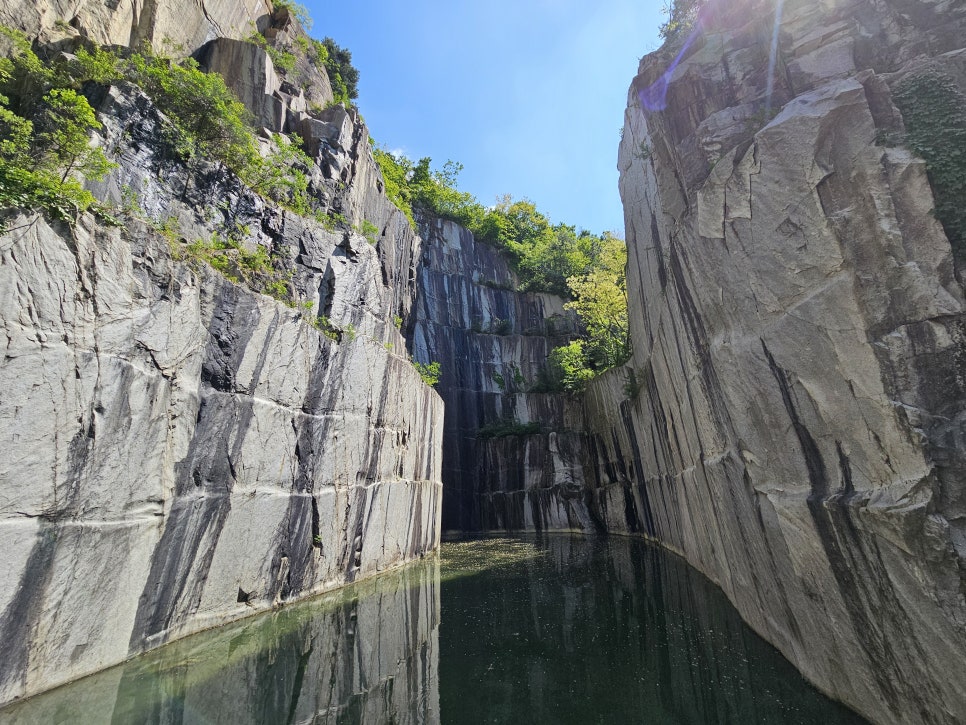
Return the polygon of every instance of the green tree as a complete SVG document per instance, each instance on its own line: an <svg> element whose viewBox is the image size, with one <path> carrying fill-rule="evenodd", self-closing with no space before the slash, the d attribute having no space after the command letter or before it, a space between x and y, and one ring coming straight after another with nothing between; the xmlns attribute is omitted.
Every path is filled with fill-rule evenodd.
<svg viewBox="0 0 966 725"><path fill-rule="evenodd" d="M549 378L547 389L554 390L562 390L573 393L580 392L595 375L594 371L589 368L585 347L585 340L577 339L567 345L555 348L548 357L548 363L547 374Z"/></svg>
<svg viewBox="0 0 966 725"><path fill-rule="evenodd" d="M220 75L201 72L196 61L189 58L180 65L163 58L144 58L137 56L134 60L135 73L157 106L176 120L177 147L188 159L198 157L219 161L235 171L252 162L257 152L250 126L250 114L226 85Z"/></svg>
<svg viewBox="0 0 966 725"><path fill-rule="evenodd" d="M439 382L441 375L441 367L439 362L434 361L426 364L415 361L411 361L424 383L430 386L434 386Z"/></svg>
<svg viewBox="0 0 966 725"><path fill-rule="evenodd" d="M352 64L352 57L350 51L340 46L329 36L320 41L325 49L325 54L319 52L317 56L323 63L331 84L336 102L350 103L358 97L358 90L359 72Z"/></svg>
<svg viewBox="0 0 966 725"><path fill-rule="evenodd" d="M94 112L86 98L70 88L53 88L43 98L43 110L34 126L34 146L38 153L34 168L60 172L63 182L73 173L78 172L89 178L101 179L112 166L101 149L92 147L90 142L92 131L102 126L96 119Z"/></svg>
<svg viewBox="0 0 966 725"><path fill-rule="evenodd" d="M309 172L313 165L312 161L298 144L279 134L273 134L273 143L276 150L264 158L257 154L252 157L240 174L244 181L253 189L265 197L286 205L298 214L306 215L311 212L308 192Z"/></svg>
<svg viewBox="0 0 966 725"><path fill-rule="evenodd" d="M666 22L659 27L659 36L665 40L675 40L685 33L690 32L696 22L699 10L705 0L667 0L662 11L667 14L668 18Z"/></svg>
<svg viewBox="0 0 966 725"><path fill-rule="evenodd" d="M576 311L587 332L586 358L590 366L597 371L623 364L629 356L628 319L625 274L627 252L625 242L611 235L605 234L594 268L582 275L570 277L567 282L574 299L565 306Z"/></svg>
<svg viewBox="0 0 966 725"><path fill-rule="evenodd" d="M101 127L87 99L71 88L57 87L58 75L35 55L24 35L3 27L1 31L11 42L13 57L0 60L0 207L12 208L43 209L55 217L69 221L78 213L95 206L95 199L73 175L80 173L88 178L101 179L112 166L100 148L91 146L91 132Z"/></svg>
<svg viewBox="0 0 966 725"><path fill-rule="evenodd" d="M304 5L293 0L274 0L273 6L276 11L284 8L298 21L303 28L307 30L311 29L313 22L310 14L308 10Z"/></svg>

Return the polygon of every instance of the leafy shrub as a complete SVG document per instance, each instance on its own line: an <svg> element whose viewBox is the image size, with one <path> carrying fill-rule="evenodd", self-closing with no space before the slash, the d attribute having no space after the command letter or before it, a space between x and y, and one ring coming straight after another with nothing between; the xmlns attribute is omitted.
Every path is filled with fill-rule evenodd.
<svg viewBox="0 0 966 725"><path fill-rule="evenodd" d="M313 41L315 49L314 58L310 57L316 65L325 68L331 84L336 102L343 103L348 106L358 97L358 90L359 72L352 64L351 52L340 46L329 36L320 41Z"/></svg>
<svg viewBox="0 0 966 725"><path fill-rule="evenodd" d="M303 28L307 30L311 29L313 22L309 12L305 5L289 0L274 0L273 6L276 11L280 9L286 9L299 23Z"/></svg>
<svg viewBox="0 0 966 725"><path fill-rule="evenodd" d="M369 243L374 245L378 242L379 228L367 219L364 219L359 230L367 239Z"/></svg>
<svg viewBox="0 0 966 725"><path fill-rule="evenodd" d="M583 390L587 383L595 376L595 372L591 368L586 353L584 340L577 339L567 345L556 348L548 355L547 367L544 373L544 379L538 383L537 390L545 392L556 391L564 391L572 393L577 393Z"/></svg>
<svg viewBox="0 0 966 725"><path fill-rule="evenodd" d="M89 208L103 212L77 178L101 179L112 166L101 149L90 146L91 132L101 127L86 99L79 91L86 82L105 84L123 80L140 86L172 122L166 133L177 153L190 163L199 158L222 163L258 193L303 215L310 213L307 173L312 163L299 146L276 134L273 151L263 158L252 130L249 114L217 74L203 73L192 58L177 64L167 58L134 54L124 57L101 48L79 49L74 60L53 65L41 62L22 33L5 28L0 29L13 43L13 57L0 60L0 205L42 209L63 220Z"/></svg>
<svg viewBox="0 0 966 725"><path fill-rule="evenodd" d="M573 298L565 307L577 312L586 332L585 356L591 369L598 372L624 363L630 355L629 331L625 275L627 256L626 246L623 241L606 234L596 259L596 265L585 274L568 278L567 283Z"/></svg>
<svg viewBox="0 0 966 725"><path fill-rule="evenodd" d="M250 42L258 46L264 50L272 61L274 67L284 73L290 72L294 69L296 62L296 58L294 54L270 44L266 38L258 32L254 32L246 39ZM299 37L299 40L308 43L303 38Z"/></svg>
<svg viewBox="0 0 966 725"><path fill-rule="evenodd" d="M427 364L412 360L412 363L424 383L430 386L434 386L439 382L441 375L441 367L439 362L434 361Z"/></svg>
<svg viewBox="0 0 966 725"><path fill-rule="evenodd" d="M318 68L325 68L325 65L328 61L329 56L327 46L321 41L314 39L310 39L310 49L308 53L309 60Z"/></svg>
<svg viewBox="0 0 966 725"><path fill-rule="evenodd" d="M264 158L259 155L252 157L242 172L241 177L251 188L267 198L282 204L298 214L305 216L311 213L310 197L308 193L309 175L313 162L302 149L300 145L279 134L273 134L274 150Z"/></svg>
<svg viewBox="0 0 966 725"><path fill-rule="evenodd" d="M668 20L659 27L659 35L663 40L674 41L691 31L697 19L699 10L704 0L667 0L662 11L668 15Z"/></svg>
<svg viewBox="0 0 966 725"><path fill-rule="evenodd" d="M407 163L409 159L398 160L388 152L378 148L374 148L372 153L382 174L386 197L398 208L402 211L414 229L416 225L412 208L412 193L409 187L408 175L411 170L411 162Z"/></svg>
<svg viewBox="0 0 966 725"><path fill-rule="evenodd" d="M43 210L55 218L70 221L78 214L89 209L103 213L107 212L82 185L78 176L99 180L114 166L100 148L91 146L91 133L101 127L87 99L66 83L40 60L23 34L6 28L0 29L13 45L13 57L0 59L0 207Z"/></svg>
<svg viewBox="0 0 966 725"><path fill-rule="evenodd" d="M164 58L134 55L127 77L145 90L159 109L174 121L173 140L180 154L186 159L204 158L219 162L236 172L244 172L257 155L257 149L250 125L250 117L246 109L225 84L221 75L201 72L196 61L190 58L179 64Z"/></svg>

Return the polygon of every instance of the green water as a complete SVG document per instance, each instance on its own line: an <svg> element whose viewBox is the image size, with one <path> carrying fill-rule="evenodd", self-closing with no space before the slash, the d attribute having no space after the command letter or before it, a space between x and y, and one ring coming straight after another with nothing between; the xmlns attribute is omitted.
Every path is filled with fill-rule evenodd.
<svg viewBox="0 0 966 725"><path fill-rule="evenodd" d="M780 655L745 626L720 591L679 560L637 540L615 538L604 540L552 536L526 540L488 540L444 544L441 556L318 599L191 637L128 663L1 711L1 723L90 723L179 725L183 723L640 723L832 724L864 722L810 687Z"/></svg>

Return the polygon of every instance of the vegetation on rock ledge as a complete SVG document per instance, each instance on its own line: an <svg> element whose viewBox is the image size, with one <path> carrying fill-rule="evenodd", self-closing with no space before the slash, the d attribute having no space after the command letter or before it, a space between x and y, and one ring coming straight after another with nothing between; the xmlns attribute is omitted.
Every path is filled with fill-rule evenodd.
<svg viewBox="0 0 966 725"><path fill-rule="evenodd" d="M450 160L440 169L432 170L430 158L422 158L418 163L375 147L373 153L383 175L386 195L407 217L414 226L417 210L454 221L470 230L477 239L493 245L507 254L520 280L519 291L549 292L570 300L567 306L578 314L585 331L583 337L553 351L537 389L577 392L599 372L623 363L630 355L624 270L627 258L626 247L623 241L608 233L598 236L565 224L553 224L527 199L515 201L505 195L494 207L486 208L472 195L457 188L457 177L463 166ZM509 321L496 321L506 323L505 331L493 326L487 331L492 334L506 334L510 328Z"/></svg>
<svg viewBox="0 0 966 725"><path fill-rule="evenodd" d="M218 74L203 73L192 58L178 64L164 57L133 54L124 55L98 48L79 49L75 57L48 63L39 58L24 35L9 29L1 30L12 45L11 57L0 59L0 206L41 209L65 221L90 208L105 210L80 183L81 178L99 180L112 166L101 149L90 145L91 133L101 127L84 92L89 84L106 85L125 81L141 88L170 120L167 141L189 165L201 160L221 163L256 192L301 214L310 213L306 174L312 163L298 145L277 134L274 151L262 156L248 114Z"/></svg>

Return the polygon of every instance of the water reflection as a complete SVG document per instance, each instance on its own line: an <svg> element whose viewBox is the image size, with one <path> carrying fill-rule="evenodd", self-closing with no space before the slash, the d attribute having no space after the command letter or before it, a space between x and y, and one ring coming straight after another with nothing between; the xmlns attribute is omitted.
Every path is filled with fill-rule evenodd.
<svg viewBox="0 0 966 725"><path fill-rule="evenodd" d="M443 723L664 723L703 725L709 723L862 723L861 719L813 690L790 664L746 626L720 590L674 556L634 539L587 540L553 536L536 541L542 555L521 557L518 562L444 583L440 635L440 702ZM459 565L444 553L443 573ZM485 552L478 550L475 558L486 560Z"/></svg>
<svg viewBox="0 0 966 725"><path fill-rule="evenodd" d="M194 636L166 646L134 661L26 701L13 709L0 711L0 722L21 725L44 723L139 725L143 723L163 725L312 723L318 725L349 723L438 723L438 685L439 565L436 559L353 586L331 595Z"/></svg>
<svg viewBox="0 0 966 725"><path fill-rule="evenodd" d="M492 540L444 545L441 561L428 561L327 597L183 640L142 658L0 712L2 723L153 723L169 725L204 723L696 723L858 723L863 721L815 692L779 654L751 632L716 588L677 559L633 539L594 540L553 536L525 541Z"/></svg>

